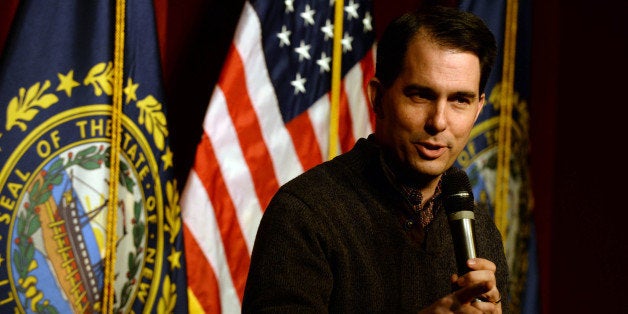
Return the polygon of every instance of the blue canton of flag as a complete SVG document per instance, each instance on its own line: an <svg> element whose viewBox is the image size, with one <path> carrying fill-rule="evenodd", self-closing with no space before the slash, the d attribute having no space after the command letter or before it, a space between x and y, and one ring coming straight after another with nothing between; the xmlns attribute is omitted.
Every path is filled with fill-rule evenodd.
<svg viewBox="0 0 628 314"><path fill-rule="evenodd" d="M332 54L334 31L334 1L301 1L285 0L282 6L280 2L251 1L260 19L260 23L264 26L262 36L265 56L271 80L277 95L283 119L287 123L307 109L330 90L331 81ZM374 38L370 3L351 0L345 3L342 39L342 76L364 57L373 44Z"/></svg>

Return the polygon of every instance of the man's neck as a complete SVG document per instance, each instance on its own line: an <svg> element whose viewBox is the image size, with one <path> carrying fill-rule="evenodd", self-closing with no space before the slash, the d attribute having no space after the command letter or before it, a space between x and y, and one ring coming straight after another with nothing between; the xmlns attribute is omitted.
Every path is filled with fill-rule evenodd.
<svg viewBox="0 0 628 314"><path fill-rule="evenodd" d="M429 176L418 172L411 167L403 163L393 154L383 151L382 157L384 165L389 171L393 181L408 188L416 190L420 192L422 200L421 203L421 207L434 196L439 186L442 175L436 176Z"/></svg>

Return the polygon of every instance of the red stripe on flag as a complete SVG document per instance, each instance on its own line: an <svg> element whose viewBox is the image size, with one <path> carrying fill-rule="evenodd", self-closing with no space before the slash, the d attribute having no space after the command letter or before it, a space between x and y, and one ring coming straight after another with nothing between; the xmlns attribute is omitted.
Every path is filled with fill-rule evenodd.
<svg viewBox="0 0 628 314"><path fill-rule="evenodd" d="M187 273L187 278L188 286L193 292L195 297L198 301L203 309L207 313L220 313L221 307L218 282L212 267L208 262L194 237L185 224L183 226Z"/></svg>
<svg viewBox="0 0 628 314"><path fill-rule="evenodd" d="M270 154L266 146L258 120L253 105L246 88L246 75L242 60L234 45L232 43L228 56L223 67L228 70L222 72L218 84L222 90L227 104L229 113L237 132L239 141L250 172L251 172L257 196L261 207L265 208L274 194L279 188Z"/></svg>
<svg viewBox="0 0 628 314"><path fill-rule="evenodd" d="M374 112L370 103L370 99L368 96L368 85L370 80L375 74L375 65L373 49L369 49L367 53L360 63L362 69L363 77L363 88L362 90L364 94L364 98L366 99L366 105L369 106L369 117L371 125L374 129L375 125L376 119Z"/></svg>
<svg viewBox="0 0 628 314"><path fill-rule="evenodd" d="M203 184L204 188L208 194L214 208L216 220L219 227L223 244L233 283L241 302L243 296L248 270L250 263L250 259L247 247L239 222L234 205L232 201L218 165L214 150L210 141L206 134L203 134L200 144L198 145L194 168Z"/></svg>
<svg viewBox="0 0 628 314"><path fill-rule="evenodd" d="M298 156L304 170L304 171L322 162L322 153L319 147L313 126L307 111L305 111L286 124L286 127L292 139Z"/></svg>

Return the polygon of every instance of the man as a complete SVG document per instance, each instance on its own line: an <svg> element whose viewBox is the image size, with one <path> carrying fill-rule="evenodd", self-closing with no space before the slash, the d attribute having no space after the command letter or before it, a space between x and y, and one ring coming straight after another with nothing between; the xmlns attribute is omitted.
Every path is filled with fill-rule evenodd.
<svg viewBox="0 0 628 314"><path fill-rule="evenodd" d="M508 276L501 236L486 209L475 209L476 258L467 261L469 273L457 275L455 255L441 191L442 179L455 169L451 167L466 144L471 130L486 100L484 90L496 53L495 39L483 22L472 14L445 7L433 7L426 10L404 15L390 24L378 44L376 74L369 84L369 96L377 117L375 133L366 139L360 139L351 151L313 168L280 188L265 212L257 233L243 303L243 312L273 312L352 313L356 312L417 313L498 313L507 312L507 284Z"/></svg>

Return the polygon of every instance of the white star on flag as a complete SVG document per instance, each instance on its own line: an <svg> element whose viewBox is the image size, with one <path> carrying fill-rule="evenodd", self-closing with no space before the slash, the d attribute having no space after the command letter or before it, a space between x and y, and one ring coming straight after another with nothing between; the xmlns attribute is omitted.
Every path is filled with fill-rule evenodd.
<svg viewBox="0 0 628 314"><path fill-rule="evenodd" d="M315 13L315 10L312 10L308 4L305 8L305 11L299 15L305 20L306 24L314 25L315 23L313 17Z"/></svg>
<svg viewBox="0 0 628 314"><path fill-rule="evenodd" d="M371 18L370 12L366 12L365 16L362 20L364 28L364 32L368 32L373 30L372 25L372 16Z"/></svg>
<svg viewBox="0 0 628 314"><path fill-rule="evenodd" d="M311 57L309 53L310 45L305 45L304 41L303 40L300 42L300 46L294 49L295 51L299 56L299 61L302 61L303 59L304 58L308 60L312 58Z"/></svg>
<svg viewBox="0 0 628 314"><path fill-rule="evenodd" d="M297 73L295 80L291 81L291 85L295 87L295 94L298 94L299 92L304 93L306 92L305 86L304 85L307 80L306 79L301 77L300 73Z"/></svg>
<svg viewBox="0 0 628 314"><path fill-rule="evenodd" d="M352 49L352 45L353 37L351 37L346 31L341 42L343 48L343 52L351 51Z"/></svg>
<svg viewBox="0 0 628 314"><path fill-rule="evenodd" d="M354 2L355 1L351 0L348 6L345 7L345 12L347 12L349 22L353 18L359 18L359 16L357 12L358 7L359 9L359 4L354 3Z"/></svg>
<svg viewBox="0 0 628 314"><path fill-rule="evenodd" d="M286 7L286 8L285 12L287 13L294 12L294 9L293 4L294 0L285 0L284 3Z"/></svg>
<svg viewBox="0 0 628 314"><path fill-rule="evenodd" d="M320 72L328 72L330 71L330 67L331 57L326 56L326 52L322 52L321 56L322 57L315 62L320 66Z"/></svg>
<svg viewBox="0 0 628 314"><path fill-rule="evenodd" d="M284 24L280 33L277 33L277 37L279 38L280 42L280 47L281 47L285 46L283 45L290 46L290 42L289 37L291 35L291 31L287 30L286 26Z"/></svg>
<svg viewBox="0 0 628 314"><path fill-rule="evenodd" d="M326 41L329 39L333 38L333 30L334 26L331 23L329 19L328 20L327 18L326 23L322 28L321 26L321 31L325 34L324 39Z"/></svg>

